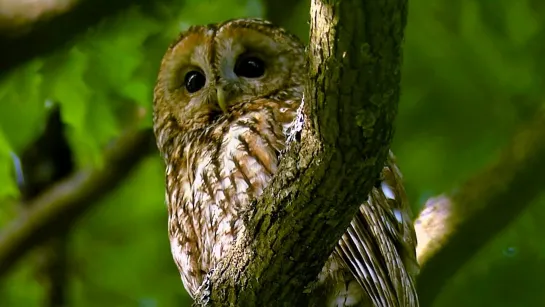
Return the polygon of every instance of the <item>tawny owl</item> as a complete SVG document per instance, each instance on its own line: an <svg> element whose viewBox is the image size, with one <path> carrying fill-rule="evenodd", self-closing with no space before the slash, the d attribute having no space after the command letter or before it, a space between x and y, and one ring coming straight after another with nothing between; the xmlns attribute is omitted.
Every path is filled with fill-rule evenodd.
<svg viewBox="0 0 545 307"><path fill-rule="evenodd" d="M263 191L277 170L281 152L286 146L286 129L293 120L302 100L304 81L306 77L304 47L297 38L271 23L256 19L237 19L218 24L190 27L168 49L162 61L154 95L154 128L158 146L166 163L166 194L169 216L169 235L172 253L187 291L194 296L207 274L230 248L237 236L244 235L245 224L239 216ZM317 290L312 294L311 304L325 306L418 306L412 274L418 269L415 258L415 235L398 170L391 155L383 170L382 180L372 192L367 202L363 204L317 279Z"/></svg>

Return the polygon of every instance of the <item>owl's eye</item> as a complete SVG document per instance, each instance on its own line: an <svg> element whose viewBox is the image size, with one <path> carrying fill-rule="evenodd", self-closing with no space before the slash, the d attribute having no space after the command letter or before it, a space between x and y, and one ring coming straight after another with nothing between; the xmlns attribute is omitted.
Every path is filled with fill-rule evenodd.
<svg viewBox="0 0 545 307"><path fill-rule="evenodd" d="M198 91L202 88L203 88L206 82L206 78L203 73L202 73L198 71L190 71L185 75L184 82L185 87L189 93L193 93Z"/></svg>
<svg viewBox="0 0 545 307"><path fill-rule="evenodd" d="M263 76L265 71L265 66L264 62L260 59L256 57L240 57L235 65L234 71L237 76L249 78L257 78Z"/></svg>

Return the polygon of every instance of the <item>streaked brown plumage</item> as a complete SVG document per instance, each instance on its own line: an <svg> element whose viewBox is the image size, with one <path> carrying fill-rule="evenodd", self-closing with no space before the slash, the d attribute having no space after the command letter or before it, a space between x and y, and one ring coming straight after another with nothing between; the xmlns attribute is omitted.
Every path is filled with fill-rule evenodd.
<svg viewBox="0 0 545 307"><path fill-rule="evenodd" d="M293 120L302 99L305 71L304 47L299 40L279 27L258 19L237 19L218 24L192 27L183 33L167 51L162 61L154 96L154 127L158 146L166 163L166 196L169 214L169 234L173 256L180 271L185 288L194 297L206 275L231 246L237 236L244 235L244 223L239 216L262 192L276 172L280 151L285 148L286 138L285 131ZM367 203L363 204L318 278L317 289L311 296L313 305L330 306L417 306L412 274L417 270L415 255L415 236L398 169L391 156L384 169L381 185L373 190Z"/></svg>

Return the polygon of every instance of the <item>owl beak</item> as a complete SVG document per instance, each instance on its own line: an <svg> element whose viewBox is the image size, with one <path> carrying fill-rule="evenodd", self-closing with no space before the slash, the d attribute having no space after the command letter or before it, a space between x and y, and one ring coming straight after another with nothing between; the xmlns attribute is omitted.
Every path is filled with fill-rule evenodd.
<svg viewBox="0 0 545 307"><path fill-rule="evenodd" d="M222 87L218 87L217 90L217 101L219 106L224 113L227 113L226 96L226 94L223 88Z"/></svg>

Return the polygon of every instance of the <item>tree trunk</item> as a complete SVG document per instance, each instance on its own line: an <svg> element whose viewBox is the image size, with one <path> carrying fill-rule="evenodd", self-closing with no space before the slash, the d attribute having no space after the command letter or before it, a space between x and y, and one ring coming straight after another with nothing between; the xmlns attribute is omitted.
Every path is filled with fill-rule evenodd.
<svg viewBox="0 0 545 307"><path fill-rule="evenodd" d="M309 57L309 75L301 116L297 119L304 124L292 137L301 141L292 141L281 160L280 170L262 196L245 216L247 234L239 237L234 247L209 275L203 285L197 304L217 306L295 306L305 302L305 290L315 279L339 239L346 230L360 204L366 199L382 168L388 152L393 133L393 125L398 105L403 34L406 21L407 0L382 1L376 0L340 0L334 1L312 0L311 15Z"/></svg>

